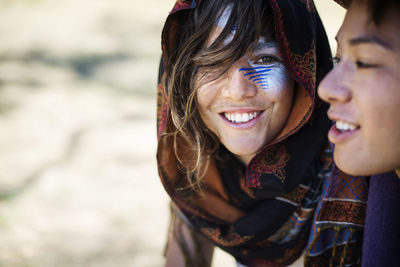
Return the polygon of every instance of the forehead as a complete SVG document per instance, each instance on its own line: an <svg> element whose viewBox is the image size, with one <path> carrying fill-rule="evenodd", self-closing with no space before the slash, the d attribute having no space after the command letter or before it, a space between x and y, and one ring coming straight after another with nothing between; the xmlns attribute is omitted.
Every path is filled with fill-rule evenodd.
<svg viewBox="0 0 400 267"><path fill-rule="evenodd" d="M278 49L278 45L276 41L266 37L262 36L261 35L258 41L255 45L253 49L255 51L271 48L276 49ZM207 47L211 45L218 37L222 32L223 28L218 25L215 25L210 33L207 41L206 44ZM224 40L224 45L229 46L229 41L231 41L233 37L234 31L232 31L232 33L226 37L225 42Z"/></svg>
<svg viewBox="0 0 400 267"><path fill-rule="evenodd" d="M372 21L371 15L364 1L354 1L346 14L344 22L337 35L337 39L340 45L345 45L352 39L358 38L372 40L369 44L377 45L385 43L398 53L400 53L400 11L392 9L386 11L383 19L378 26Z"/></svg>
<svg viewBox="0 0 400 267"><path fill-rule="evenodd" d="M230 17L232 13L232 4L230 4L225 7L217 18L207 40L206 46L210 46L218 37L222 32L226 26ZM264 27L264 34L260 38L257 43L255 49L259 49L267 47L277 47L276 41L274 39L269 33L273 30L268 28ZM236 33L236 26L238 25L234 24L229 35L225 37L224 44L228 44L233 38Z"/></svg>

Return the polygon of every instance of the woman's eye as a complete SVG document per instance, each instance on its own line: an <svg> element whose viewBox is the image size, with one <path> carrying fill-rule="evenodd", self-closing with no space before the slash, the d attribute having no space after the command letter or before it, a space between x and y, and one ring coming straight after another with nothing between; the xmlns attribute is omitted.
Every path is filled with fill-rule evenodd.
<svg viewBox="0 0 400 267"><path fill-rule="evenodd" d="M278 59L272 56L263 56L259 58L255 63L260 64L270 64L278 61Z"/></svg>
<svg viewBox="0 0 400 267"><path fill-rule="evenodd" d="M337 56L336 56L332 58L333 65L335 66L340 62L340 58Z"/></svg>
<svg viewBox="0 0 400 267"><path fill-rule="evenodd" d="M355 63L358 69L359 68L374 68L379 66L376 64L372 64L368 63L358 60L356 61L355 62ZM332 58L332 61L334 65L335 66L340 63L341 60L340 57L336 56Z"/></svg>
<svg viewBox="0 0 400 267"><path fill-rule="evenodd" d="M357 68L374 68L378 66L379 65L374 64L366 63L362 61L358 61L360 60L356 61L356 64Z"/></svg>

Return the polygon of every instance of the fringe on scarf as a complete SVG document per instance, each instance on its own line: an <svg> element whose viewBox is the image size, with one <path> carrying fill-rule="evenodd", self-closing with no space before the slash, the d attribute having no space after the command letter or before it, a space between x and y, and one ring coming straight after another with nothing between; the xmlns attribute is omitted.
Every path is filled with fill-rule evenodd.
<svg viewBox="0 0 400 267"><path fill-rule="evenodd" d="M348 255L349 248L352 242L353 237L356 232L361 231L360 229L351 227L342 227L329 225L330 226L319 227L315 236L309 246L305 254L304 261L304 267L323 266L330 266L328 267L338 266L343 267L349 263L345 262ZM328 229L332 229L335 233L333 244L332 249L331 247L332 252L328 260L324 252L318 255L311 256L311 251L313 247L314 247L323 231ZM346 242L338 245L337 242L339 237L340 231L346 229L346 228L350 230L350 233L348 237ZM352 266L360 266L361 253L357 253L356 259ZM343 248L343 250L339 256L339 248ZM338 257L339 261L336 260ZM355 242L360 242L359 240Z"/></svg>

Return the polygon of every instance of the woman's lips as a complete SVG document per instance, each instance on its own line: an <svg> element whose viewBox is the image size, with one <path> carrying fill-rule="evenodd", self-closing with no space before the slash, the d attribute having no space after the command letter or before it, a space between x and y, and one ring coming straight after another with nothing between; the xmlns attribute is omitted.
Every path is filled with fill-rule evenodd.
<svg viewBox="0 0 400 267"><path fill-rule="evenodd" d="M355 124L346 122L341 120L337 120L328 133L328 137L331 142L335 144L339 144L346 141L359 131L360 127L360 126Z"/></svg>
<svg viewBox="0 0 400 267"><path fill-rule="evenodd" d="M224 112L220 113L220 115L223 119L226 122L231 126L235 128L240 129L249 128L256 124L259 119L264 111L239 112L235 111L233 112Z"/></svg>

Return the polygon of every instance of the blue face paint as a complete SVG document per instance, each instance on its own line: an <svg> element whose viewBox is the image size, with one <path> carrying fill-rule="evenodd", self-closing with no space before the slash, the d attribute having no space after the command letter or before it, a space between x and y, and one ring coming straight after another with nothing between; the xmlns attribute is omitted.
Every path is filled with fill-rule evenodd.
<svg viewBox="0 0 400 267"><path fill-rule="evenodd" d="M272 64L258 63L253 61L252 59L257 58L263 54L269 55L271 54L277 56L279 53L276 42L266 41L264 37L261 37L255 51L250 51L249 54L251 54L250 58L245 55L244 57L248 64L246 68L240 68L239 70L245 78L259 86L264 90L278 90L289 78L284 66L280 62L275 62ZM229 4L220 16L216 23L216 26L222 29L226 26L228 20L231 14L232 8L232 4ZM224 40L224 44L227 45L231 42L234 35L237 29L237 25L235 23L231 29L232 33Z"/></svg>
<svg viewBox="0 0 400 267"><path fill-rule="evenodd" d="M257 66L259 67L242 68L238 71L242 72L243 76L247 78L250 81L255 83L261 87L265 90L269 88L269 82L268 84L269 76L269 72L273 69L269 66Z"/></svg>

